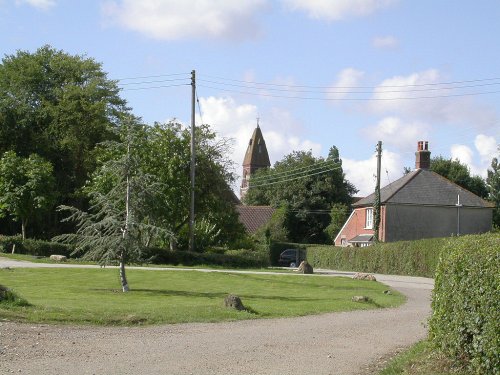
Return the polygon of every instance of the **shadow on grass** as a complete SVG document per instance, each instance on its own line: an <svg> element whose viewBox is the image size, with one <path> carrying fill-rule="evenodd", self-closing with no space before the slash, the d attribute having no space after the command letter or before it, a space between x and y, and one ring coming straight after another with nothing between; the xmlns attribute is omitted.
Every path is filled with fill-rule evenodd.
<svg viewBox="0 0 500 375"><path fill-rule="evenodd" d="M131 289L128 293L141 293L153 296L166 296L164 297L173 296L184 297L207 298L223 298L229 294L229 292L201 292L177 290L155 289ZM243 299L259 299L270 300L304 302L322 301L322 298L298 297L289 297L273 295L267 296L235 293ZM95 291L116 293L121 291L114 289L97 288L91 290Z"/></svg>

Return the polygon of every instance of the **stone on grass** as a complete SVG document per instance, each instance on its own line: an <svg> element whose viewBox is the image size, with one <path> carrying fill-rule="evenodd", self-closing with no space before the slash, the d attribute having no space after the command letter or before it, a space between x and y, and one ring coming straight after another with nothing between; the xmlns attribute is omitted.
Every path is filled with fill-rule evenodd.
<svg viewBox="0 0 500 375"><path fill-rule="evenodd" d="M365 273L356 273L353 277L353 279L361 280L376 281L376 279L374 275L373 274Z"/></svg>
<svg viewBox="0 0 500 375"><path fill-rule="evenodd" d="M313 267L306 261L302 261L299 266L297 271L298 273L307 274L313 274Z"/></svg>
<svg viewBox="0 0 500 375"><path fill-rule="evenodd" d="M353 302L369 302L370 300L370 298L366 296L353 296L352 299Z"/></svg>
<svg viewBox="0 0 500 375"><path fill-rule="evenodd" d="M65 262L67 261L67 257L63 255L50 255L50 260L61 262Z"/></svg>
<svg viewBox="0 0 500 375"><path fill-rule="evenodd" d="M229 294L229 295L225 297L224 302L225 307L235 309L239 311L245 310L245 308L239 296L233 295L234 294Z"/></svg>

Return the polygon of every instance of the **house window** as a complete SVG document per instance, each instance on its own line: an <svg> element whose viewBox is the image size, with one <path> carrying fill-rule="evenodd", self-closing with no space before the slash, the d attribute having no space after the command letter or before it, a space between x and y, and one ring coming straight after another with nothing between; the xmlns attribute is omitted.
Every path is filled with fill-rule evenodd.
<svg viewBox="0 0 500 375"><path fill-rule="evenodd" d="M367 208L365 211L365 229L373 229L373 208Z"/></svg>

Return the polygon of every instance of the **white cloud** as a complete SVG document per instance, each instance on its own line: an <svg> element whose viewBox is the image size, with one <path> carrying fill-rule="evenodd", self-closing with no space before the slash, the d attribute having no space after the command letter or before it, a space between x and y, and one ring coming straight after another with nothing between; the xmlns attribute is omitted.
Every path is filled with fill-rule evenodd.
<svg viewBox="0 0 500 375"><path fill-rule="evenodd" d="M189 38L213 38L236 39L253 37L259 33L255 17L256 13L266 6L267 0L199 0L195 1L175 0L122 0L120 1L107 1L103 6L103 14L121 26L144 34L149 37L162 40L175 40Z"/></svg>
<svg viewBox="0 0 500 375"><path fill-rule="evenodd" d="M393 36L378 36L380 37L375 37L372 41L373 48L374 47L380 49L391 49L395 48L399 46L399 41Z"/></svg>
<svg viewBox="0 0 500 375"><path fill-rule="evenodd" d="M487 136L483 134L480 134L475 137L474 145L479 156L479 158L477 158L474 151L466 145L460 144L453 144L450 151L452 159L457 159L462 163L467 165L470 169L472 175L481 175L484 179L487 175L487 169L490 167L492 158L498 155L497 147L499 146L494 136Z"/></svg>
<svg viewBox="0 0 500 375"><path fill-rule="evenodd" d="M427 140L429 137L429 125L419 121L405 122L397 117L386 117L379 121L377 125L361 129L361 134L372 141L381 141L386 145L392 146L401 151L408 152L409 150L413 151L418 140Z"/></svg>
<svg viewBox="0 0 500 375"><path fill-rule="evenodd" d="M366 196L374 192L376 181L376 164L377 166L376 154L373 154L369 159L363 160L355 160L342 157L342 163L343 169L346 175L346 179L353 184L360 191L356 194L359 196ZM396 180L402 176L403 168L403 164L400 155L387 149L382 151L381 170L382 168L381 178L381 185L382 187Z"/></svg>
<svg viewBox="0 0 500 375"><path fill-rule="evenodd" d="M481 162L490 164L493 157L498 156L498 143L493 136L487 136L483 134L478 134L475 139L474 144L481 158Z"/></svg>
<svg viewBox="0 0 500 375"><path fill-rule="evenodd" d="M310 18L319 19L324 19L330 21L336 21L355 16L366 16L371 14L378 10L389 6L396 2L394 0L282 0L286 7L293 11L303 11L307 13Z"/></svg>
<svg viewBox="0 0 500 375"><path fill-rule="evenodd" d="M259 115L258 109L255 105L247 104L238 104L232 97L211 97L199 99L204 122L211 125L220 136L234 139L234 148L229 158L234 161L237 175L241 174L241 166L249 141L256 126L256 120ZM321 153L321 145L301 137L301 124L296 121L288 111L277 108L273 108L261 116L260 124L272 164L281 159L287 154L295 150L312 150L313 154L317 156ZM239 180L234 187L239 193Z"/></svg>
<svg viewBox="0 0 500 375"><path fill-rule="evenodd" d="M43 10L47 10L52 7L56 5L56 1L54 0L16 0L16 4L27 4L36 8Z"/></svg>
<svg viewBox="0 0 500 375"><path fill-rule="evenodd" d="M498 116L493 107L478 103L473 97L459 96L445 97L447 96L466 93L464 89L455 88L462 85L443 85L447 80L437 69L430 69L425 71L413 73L407 76L397 76L384 80L375 88L373 96L374 101L369 104L369 108L376 113L388 113L428 122L439 122L456 125L473 125L481 129L491 129L498 123Z"/></svg>
<svg viewBox="0 0 500 375"><path fill-rule="evenodd" d="M336 100L346 97L349 92L352 92L354 87L358 86L360 81L364 77L364 72L357 70L353 68L345 68L338 74L337 79L330 89L328 95L327 93L327 98Z"/></svg>

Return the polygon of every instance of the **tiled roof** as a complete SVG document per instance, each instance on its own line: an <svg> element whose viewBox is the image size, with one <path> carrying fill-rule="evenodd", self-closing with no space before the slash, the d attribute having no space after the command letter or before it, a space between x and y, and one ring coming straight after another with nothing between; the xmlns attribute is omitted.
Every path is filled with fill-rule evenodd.
<svg viewBox="0 0 500 375"><path fill-rule="evenodd" d="M239 218L240 222L244 225L248 233L252 234L256 232L259 228L266 224L270 219L275 210L272 206L255 206L237 205L236 209L239 214Z"/></svg>
<svg viewBox="0 0 500 375"><path fill-rule="evenodd" d="M381 189L381 204L388 204L392 203L397 204L433 205L444 206L455 206L457 203L457 197L460 196L460 204L466 207L492 207L492 204L434 172L424 169L418 169ZM373 205L374 199L374 193L357 202L352 206L359 207Z"/></svg>

